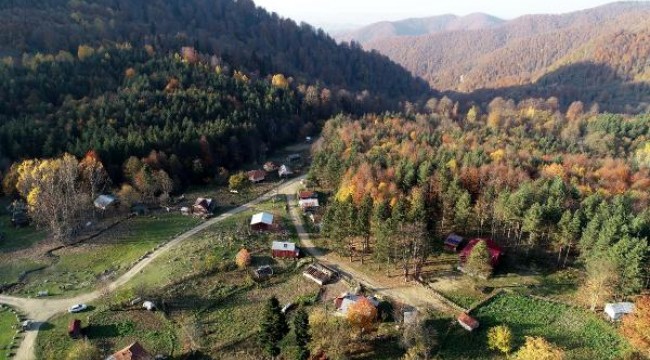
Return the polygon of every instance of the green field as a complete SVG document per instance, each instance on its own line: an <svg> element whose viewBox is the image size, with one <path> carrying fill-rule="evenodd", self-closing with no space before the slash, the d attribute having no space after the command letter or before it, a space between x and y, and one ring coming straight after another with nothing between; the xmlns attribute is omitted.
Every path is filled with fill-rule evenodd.
<svg viewBox="0 0 650 360"><path fill-rule="evenodd" d="M2 308L0 311L0 360L4 360L8 359L7 356L11 342L16 331L14 327L17 323L15 315L6 308Z"/></svg>
<svg viewBox="0 0 650 360"><path fill-rule="evenodd" d="M515 349L523 344L524 336L540 336L565 349L568 359L620 359L630 348L612 326L595 314L576 308L519 295L501 294L471 314L480 322L480 329L470 334L457 325L447 326L449 319L441 320L440 357L444 359L499 359L504 358L487 349L486 338L487 330L493 326L504 324L511 328L516 339Z"/></svg>
<svg viewBox="0 0 650 360"><path fill-rule="evenodd" d="M30 247L45 238L46 232L42 230L38 230L34 225L21 228L16 228L12 226L10 221L11 217L8 215L0 215L0 233L4 233L4 237L0 244L0 253L18 250Z"/></svg>
<svg viewBox="0 0 650 360"><path fill-rule="evenodd" d="M32 273L26 277L26 284L19 292L25 295L33 295L39 291L48 290L51 296L61 294L72 295L94 289L97 285L102 274L109 273L112 279L123 273L139 258L156 246L193 227L200 221L192 217L164 213L153 216L135 217L124 222L96 238L82 244L61 249L53 252L51 262L44 270Z"/></svg>

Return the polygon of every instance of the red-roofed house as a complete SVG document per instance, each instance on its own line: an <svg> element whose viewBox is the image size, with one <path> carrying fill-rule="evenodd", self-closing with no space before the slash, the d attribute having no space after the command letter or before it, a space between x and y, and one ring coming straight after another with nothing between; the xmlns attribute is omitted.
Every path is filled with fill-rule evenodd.
<svg viewBox="0 0 650 360"><path fill-rule="evenodd" d="M481 241L485 241L489 252L492 266L497 267L504 253L503 249L499 246L491 239L487 238L485 239L477 238L474 239L470 240L468 244L464 247L459 256L461 264L465 262L475 245Z"/></svg>

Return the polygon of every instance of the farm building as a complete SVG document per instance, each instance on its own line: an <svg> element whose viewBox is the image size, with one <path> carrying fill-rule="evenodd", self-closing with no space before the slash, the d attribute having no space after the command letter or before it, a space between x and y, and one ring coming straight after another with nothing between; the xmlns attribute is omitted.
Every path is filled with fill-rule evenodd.
<svg viewBox="0 0 650 360"><path fill-rule="evenodd" d="M299 205L302 210L305 211L311 210L315 209L319 207L319 203L318 199L300 199L299 201Z"/></svg>
<svg viewBox="0 0 650 360"><path fill-rule="evenodd" d="M326 266L319 264L310 264L303 272L303 276L309 279L314 281L321 286L325 285L338 275L338 272Z"/></svg>
<svg viewBox="0 0 650 360"><path fill-rule="evenodd" d="M632 313L634 310L634 304L630 302L621 302L617 303L606 303L604 310L605 313L611 321L617 321L621 319L625 315Z"/></svg>
<svg viewBox="0 0 650 360"><path fill-rule="evenodd" d="M69 323L68 331L68 335L72 338L77 338L81 336L81 320L75 319Z"/></svg>
<svg viewBox="0 0 650 360"><path fill-rule="evenodd" d="M444 245L444 249L447 251L453 252L455 253L461 251L465 244L465 239L462 237L456 234L452 233L445 240Z"/></svg>
<svg viewBox="0 0 650 360"><path fill-rule="evenodd" d="M263 165L263 169L268 172L270 172L278 170L279 167L280 166L270 160Z"/></svg>
<svg viewBox="0 0 650 360"><path fill-rule="evenodd" d="M278 168L278 173L279 177L287 177L293 174L293 172L289 167L285 165L281 165L279 169Z"/></svg>
<svg viewBox="0 0 650 360"><path fill-rule="evenodd" d="M248 172L247 173L248 179L253 183L257 183L262 181L265 180L266 175L267 175L266 171L262 170L253 170Z"/></svg>
<svg viewBox="0 0 650 360"><path fill-rule="evenodd" d="M314 199L318 199L318 194L314 191L300 191L298 194L298 196L299 200Z"/></svg>
<svg viewBox="0 0 650 360"><path fill-rule="evenodd" d="M213 211L216 204L215 203L212 198L205 198L199 197L201 198L197 198L197 199L192 207L192 210L193 214L198 215L205 215L209 214Z"/></svg>
<svg viewBox="0 0 650 360"><path fill-rule="evenodd" d="M485 241L489 252L492 266L494 267L498 266L499 263L504 252L503 252L502 248L497 245L492 239L486 239L477 238L470 240L468 244L464 247L460 253L459 257L461 263L464 263L467 258L471 252L475 245L481 241Z"/></svg>
<svg viewBox="0 0 650 360"><path fill-rule="evenodd" d="M478 320L475 319L466 313L462 312L457 319L458 323L465 329L470 332L478 328L479 324Z"/></svg>
<svg viewBox="0 0 650 360"><path fill-rule="evenodd" d="M106 360L154 360L154 357L150 354L136 341L130 345L118 351L106 358Z"/></svg>
<svg viewBox="0 0 650 360"><path fill-rule="evenodd" d="M272 256L280 258L298 258L300 253L298 248L297 248L295 243L289 242L285 242L273 241L272 246Z"/></svg>
<svg viewBox="0 0 650 360"><path fill-rule="evenodd" d="M337 310L337 314L345 316L347 313L350 306L360 300L364 296L360 295L355 295L347 293L343 293L342 295L338 297L334 300L335 306ZM366 297L375 307L379 307L379 302L373 295L372 297L366 296Z"/></svg>
<svg viewBox="0 0 650 360"><path fill-rule="evenodd" d="M260 231L265 231L273 229L274 216L270 213L262 212L252 216L250 225L253 230Z"/></svg>
<svg viewBox="0 0 650 360"><path fill-rule="evenodd" d="M104 211L113 206L115 206L119 203L116 197L112 195L100 195L95 199L93 203L96 208Z"/></svg>

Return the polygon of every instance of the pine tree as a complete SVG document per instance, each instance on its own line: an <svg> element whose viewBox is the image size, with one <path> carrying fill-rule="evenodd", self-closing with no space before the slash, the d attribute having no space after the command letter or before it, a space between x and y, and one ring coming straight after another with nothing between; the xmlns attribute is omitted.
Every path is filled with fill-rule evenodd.
<svg viewBox="0 0 650 360"><path fill-rule="evenodd" d="M463 265L465 271L470 274L483 277L489 277L493 270L491 263L490 253L488 249L487 244L484 240L480 240L479 242L475 244L465 262L464 267Z"/></svg>
<svg viewBox="0 0 650 360"><path fill-rule="evenodd" d="M308 315L306 311L302 308L297 311L293 320L295 338L299 349L297 360L307 360L310 356L310 352L308 346L307 346L311 340L309 321Z"/></svg>
<svg viewBox="0 0 650 360"><path fill-rule="evenodd" d="M284 337L288 333L289 329L285 316L281 311L278 299L273 295L268 301L263 311L262 321L260 326L259 341L267 354L273 358L280 354L280 349L278 346L279 343Z"/></svg>

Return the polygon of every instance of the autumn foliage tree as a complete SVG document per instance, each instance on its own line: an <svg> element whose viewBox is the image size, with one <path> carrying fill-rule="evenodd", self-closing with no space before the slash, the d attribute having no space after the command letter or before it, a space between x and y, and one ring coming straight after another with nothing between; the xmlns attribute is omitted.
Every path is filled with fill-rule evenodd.
<svg viewBox="0 0 650 360"><path fill-rule="evenodd" d="M237 265L240 269L244 269L245 268L251 264L251 255L247 249L243 248L237 253L235 260L235 261Z"/></svg>
<svg viewBox="0 0 650 360"><path fill-rule="evenodd" d="M378 311L374 304L368 299L362 296L353 304L349 306L347 314L347 319L350 324L362 333L371 330L373 327L377 318Z"/></svg>
<svg viewBox="0 0 650 360"><path fill-rule="evenodd" d="M565 355L564 350L550 343L546 339L539 337L525 337L525 344L515 353L514 360L565 360Z"/></svg>
<svg viewBox="0 0 650 360"><path fill-rule="evenodd" d="M504 325L501 325L490 328L488 331L487 338L488 336L488 345L489 349L499 351L507 356L512 350L513 336L510 328Z"/></svg>
<svg viewBox="0 0 650 360"><path fill-rule="evenodd" d="M90 206L89 195L83 192L80 180L80 169L78 160L70 154L65 154L59 158L27 160L20 164L18 171L19 175L16 187L18 191L27 201L29 212L36 223L46 227L55 238L64 242L70 241L75 231L79 227L82 210Z"/></svg>
<svg viewBox="0 0 650 360"><path fill-rule="evenodd" d="M646 295L638 298L635 302L635 309L633 313L627 315L623 318L620 330L629 340L629 341L648 357L650 357L650 295Z"/></svg>

